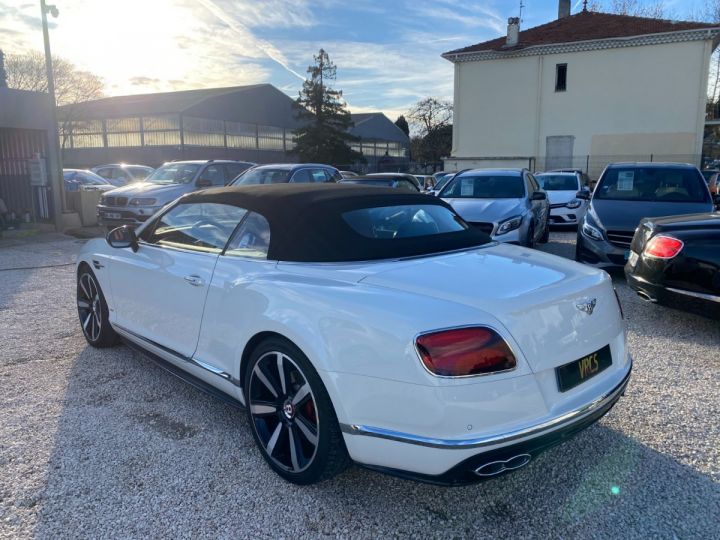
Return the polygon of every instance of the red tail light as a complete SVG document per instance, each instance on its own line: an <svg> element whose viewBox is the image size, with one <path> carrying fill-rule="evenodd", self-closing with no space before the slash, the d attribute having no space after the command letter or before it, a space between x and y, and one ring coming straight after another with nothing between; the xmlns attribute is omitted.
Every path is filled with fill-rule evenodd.
<svg viewBox="0 0 720 540"><path fill-rule="evenodd" d="M668 236L658 235L649 240L644 249L644 255L656 258L665 259L670 259L676 256L682 249L684 245L682 241Z"/></svg>
<svg viewBox="0 0 720 540"><path fill-rule="evenodd" d="M516 367L516 359L505 340L492 329L484 327L473 327L440 331L419 336L416 340L416 346L425 367L432 373L440 376L457 377L492 373L509 370Z"/></svg>

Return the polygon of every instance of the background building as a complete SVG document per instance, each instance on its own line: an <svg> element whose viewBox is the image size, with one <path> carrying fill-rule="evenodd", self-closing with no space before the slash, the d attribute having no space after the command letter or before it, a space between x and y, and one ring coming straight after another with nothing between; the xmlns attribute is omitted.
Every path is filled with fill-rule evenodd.
<svg viewBox="0 0 720 540"><path fill-rule="evenodd" d="M508 36L446 53L442 56L455 64L454 116L452 156L446 162L446 168L452 171L470 167L525 166L537 170L565 167L580 167L596 178L608 162L628 160L682 161L700 164L707 97L706 93L710 56L717 45L720 28L701 23L677 22L583 11L569 16L569 2L561 1L561 17L555 21L518 33L518 19L509 19Z"/></svg>
<svg viewBox="0 0 720 540"><path fill-rule="evenodd" d="M270 84L112 97L59 108L60 137L64 166L69 167L89 167L104 163L126 162L158 166L166 161L182 159L235 159L263 163L296 161L291 152L294 146L293 131L299 126L293 111L294 100ZM409 144L407 137L380 112L358 116L352 132L363 139L356 145L366 157L370 167L376 167L379 162L395 164L406 157ZM337 164L349 167L354 164Z"/></svg>
<svg viewBox="0 0 720 540"><path fill-rule="evenodd" d="M50 143L54 133L48 94L10 89L0 87L0 197L5 203L10 213L14 213L18 219L24 220L27 215L32 221L55 222L60 228L61 218L61 193L60 180L54 172L58 170L55 146Z"/></svg>
<svg viewBox="0 0 720 540"><path fill-rule="evenodd" d="M408 165L410 140L408 136L382 112L351 114L354 126L348 131L361 140L350 145L356 151L362 153L366 161L361 170L369 172L382 172L406 170Z"/></svg>

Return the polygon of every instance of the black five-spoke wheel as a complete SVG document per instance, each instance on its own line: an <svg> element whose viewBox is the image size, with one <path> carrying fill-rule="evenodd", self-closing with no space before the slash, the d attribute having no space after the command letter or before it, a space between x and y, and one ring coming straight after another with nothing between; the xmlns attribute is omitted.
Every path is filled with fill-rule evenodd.
<svg viewBox="0 0 720 540"><path fill-rule="evenodd" d="M100 335L102 324L100 312L100 297L99 288L94 278L91 274L86 272L80 275L78 282L78 297L77 301L78 311L83 330L89 341L97 341Z"/></svg>
<svg viewBox="0 0 720 540"><path fill-rule="evenodd" d="M278 466L295 473L305 470L310 464L317 450L319 425L319 420L314 396L308 382L295 362L285 354L276 351L266 353L258 359L251 374L250 385L249 406L256 431L266 453Z"/></svg>
<svg viewBox="0 0 720 540"><path fill-rule="evenodd" d="M118 336L109 324L107 306L104 296L95 276L89 268L85 267L78 273L77 290L77 306L79 318L84 335L89 344L95 347L106 347L114 345L118 341Z"/></svg>
<svg viewBox="0 0 720 540"><path fill-rule="evenodd" d="M301 484L313 483L332 476L346 467L348 459L336 417L326 390L315 370L302 352L283 340L272 339L265 342L254 352L249 364L245 382L248 411L255 439L271 467L286 480Z"/></svg>

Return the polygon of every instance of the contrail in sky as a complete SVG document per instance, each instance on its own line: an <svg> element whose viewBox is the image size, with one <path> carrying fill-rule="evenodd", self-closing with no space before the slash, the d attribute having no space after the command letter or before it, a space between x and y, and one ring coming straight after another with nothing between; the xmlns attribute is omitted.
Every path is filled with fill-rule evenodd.
<svg viewBox="0 0 720 540"><path fill-rule="evenodd" d="M234 31L240 34L252 36L255 40L257 46L271 59L280 65L287 71L301 80L305 81L306 77L291 68L282 54L270 43L254 36L243 24L239 23L232 18L212 0L198 0L199 3Z"/></svg>

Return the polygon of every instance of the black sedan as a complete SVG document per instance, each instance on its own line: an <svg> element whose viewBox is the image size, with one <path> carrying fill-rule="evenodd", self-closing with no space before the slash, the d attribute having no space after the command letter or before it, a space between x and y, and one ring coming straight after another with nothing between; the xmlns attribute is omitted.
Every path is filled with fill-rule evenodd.
<svg viewBox="0 0 720 540"><path fill-rule="evenodd" d="M608 165L592 194L586 191L577 192L577 199L590 199L588 210L579 222L576 246L576 260L600 267L608 268L624 266L630 254L630 247L634 232L642 218L650 217L686 215L714 211L715 204L704 178L695 166L687 164L657 163L620 163Z"/></svg>
<svg viewBox="0 0 720 540"><path fill-rule="evenodd" d="M712 307L714 314L720 312L720 272L720 214L707 213L681 216L643 219L636 231L631 246L630 257L624 268L628 283L644 300L692 309L701 306L705 314L711 313L705 308Z"/></svg>

